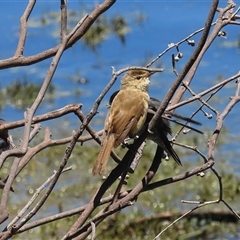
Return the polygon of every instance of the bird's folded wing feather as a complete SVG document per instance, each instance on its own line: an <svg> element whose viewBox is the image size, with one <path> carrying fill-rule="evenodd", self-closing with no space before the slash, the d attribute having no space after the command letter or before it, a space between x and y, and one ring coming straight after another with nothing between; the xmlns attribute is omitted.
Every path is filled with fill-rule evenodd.
<svg viewBox="0 0 240 240"><path fill-rule="evenodd" d="M108 133L112 133L115 135L115 139L116 139L114 147L116 147L120 145L129 134L130 133L136 128L139 121L143 116L145 110L144 106L144 102L140 99L136 99L136 97L132 94L131 93L127 94L126 93L121 94L121 90L114 100L107 119L106 120L105 127L106 125L106 130ZM119 106L121 107L116 107Z"/></svg>

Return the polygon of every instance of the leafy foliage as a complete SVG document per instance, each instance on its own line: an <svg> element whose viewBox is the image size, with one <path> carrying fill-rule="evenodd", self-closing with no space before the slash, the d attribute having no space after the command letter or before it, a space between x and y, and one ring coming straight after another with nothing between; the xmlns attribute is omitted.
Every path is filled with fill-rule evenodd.
<svg viewBox="0 0 240 240"><path fill-rule="evenodd" d="M11 85L6 87L6 91L5 95L2 99L7 99L10 103L12 105L17 108L21 109L25 109L25 108L30 106L34 101L37 95L39 90L40 90L41 84L36 84L29 81L28 80L26 76L22 79L16 79ZM51 83L48 90L48 94L46 95L46 99L50 100L53 99L54 95L54 87Z"/></svg>
<svg viewBox="0 0 240 240"><path fill-rule="evenodd" d="M110 34L113 34L117 36L123 44L125 43L126 39L126 35L130 30L130 28L128 24L123 16L115 16L110 19L110 20L105 17L107 16L101 15L97 20L84 36L83 41L86 45L90 47L93 51L96 51L96 47L100 46L101 43L108 38L109 38Z"/></svg>

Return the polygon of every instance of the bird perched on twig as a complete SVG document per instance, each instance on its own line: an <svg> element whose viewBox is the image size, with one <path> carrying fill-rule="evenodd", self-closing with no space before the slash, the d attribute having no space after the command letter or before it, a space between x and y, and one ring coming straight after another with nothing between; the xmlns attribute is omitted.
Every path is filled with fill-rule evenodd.
<svg viewBox="0 0 240 240"><path fill-rule="evenodd" d="M105 120L104 132L102 142L102 146L92 172L94 175L98 173L101 175L104 171L106 165L112 149L117 147L128 137L132 138L138 134L141 130L145 122L147 115L148 105L149 99L148 90L148 86L150 82L149 78L154 72L143 70L129 70L122 79L121 83L121 87L119 92L113 100L108 113Z"/></svg>
<svg viewBox="0 0 240 240"><path fill-rule="evenodd" d="M9 148L10 150L10 139L8 131L8 129L5 129L0 131L0 154L4 151L8 150ZM1 180L1 177L0 180L0 189L3 189L5 185L5 182ZM7 123L5 121L5 120L0 118L0 125ZM14 192L13 188L11 186L10 190L13 192Z"/></svg>
<svg viewBox="0 0 240 240"><path fill-rule="evenodd" d="M203 133L202 132L190 126L187 126L179 121L173 120L170 118L173 116L179 119L181 119L194 124L201 125L200 123L194 120L187 117L182 116L178 114L165 111L163 115L160 119L157 124L154 128L153 133L149 133L148 138L156 143L161 147L175 160L178 165L182 165L179 157L173 148L170 142L167 137L168 134L172 134L170 123L170 121L172 121L176 122L176 123L191 129L199 133ZM160 101L155 98L151 97L150 97L148 109L147 116L145 124L149 123L159 107L161 103ZM115 97L118 95L119 91L115 91L111 96L109 102L110 107Z"/></svg>
<svg viewBox="0 0 240 240"><path fill-rule="evenodd" d="M156 143L166 151L175 161L178 165L182 165L182 164L179 157L173 148L171 144L168 139L167 135L169 134L171 135L172 133L170 125L170 122L168 118L161 117L158 122L155 126L153 130L153 133L149 133L148 138ZM151 98L149 104L149 109L153 111L148 113L146 123L148 124L151 120L161 103L161 102L154 98Z"/></svg>
<svg viewBox="0 0 240 240"><path fill-rule="evenodd" d="M10 150L10 141L8 131L8 129L3 129L5 130L1 130L0 133L0 154L4 151L8 150L9 148ZM6 124L5 120L0 118L0 125L4 124L5 122Z"/></svg>

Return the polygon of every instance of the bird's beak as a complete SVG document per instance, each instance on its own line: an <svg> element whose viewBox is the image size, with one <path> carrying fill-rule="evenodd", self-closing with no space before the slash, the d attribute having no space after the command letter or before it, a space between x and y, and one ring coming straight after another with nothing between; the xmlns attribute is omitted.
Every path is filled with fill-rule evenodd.
<svg viewBox="0 0 240 240"><path fill-rule="evenodd" d="M148 77L149 77L155 73L156 72L151 71L151 73L149 70Z"/></svg>

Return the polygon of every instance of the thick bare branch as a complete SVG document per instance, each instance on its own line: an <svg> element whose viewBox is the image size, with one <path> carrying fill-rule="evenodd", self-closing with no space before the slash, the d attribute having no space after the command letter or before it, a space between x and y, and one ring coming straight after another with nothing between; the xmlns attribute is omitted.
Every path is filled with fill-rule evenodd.
<svg viewBox="0 0 240 240"><path fill-rule="evenodd" d="M36 1L37 0L29 0L29 2L25 11L23 15L20 20L20 35L18 45L15 53L14 58L18 58L22 56L24 51L25 41L26 41L27 29L27 22L30 15L35 5Z"/></svg>
<svg viewBox="0 0 240 240"><path fill-rule="evenodd" d="M22 66L26 66L31 65L49 58L54 56L59 50L62 45L62 44L57 45L57 46L47 50L39 53L35 55L24 57L26 56L15 56L8 59L2 60L0 62L0 69L4 69L13 67ZM117 0L105 0L102 4L98 5L87 17L83 24L71 37L64 48L64 51L70 47L72 47L78 40L82 38L87 31L99 16L110 8L116 1Z"/></svg>

